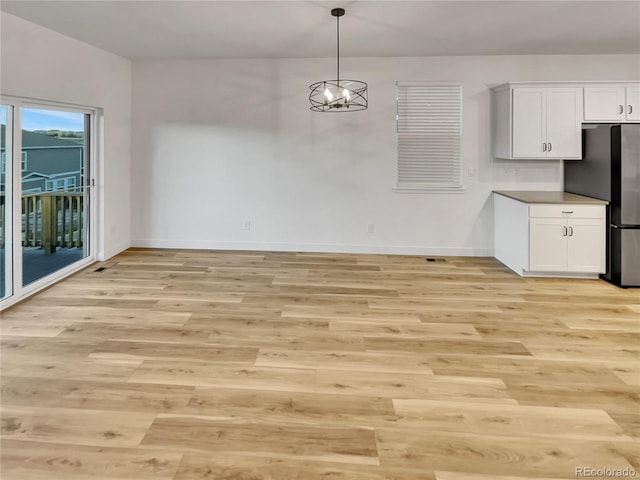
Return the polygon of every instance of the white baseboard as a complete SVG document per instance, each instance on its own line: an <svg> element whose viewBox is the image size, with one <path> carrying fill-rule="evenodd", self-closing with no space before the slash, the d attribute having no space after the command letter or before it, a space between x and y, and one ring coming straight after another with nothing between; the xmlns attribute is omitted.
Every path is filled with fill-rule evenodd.
<svg viewBox="0 0 640 480"><path fill-rule="evenodd" d="M103 261L107 260L124 251L132 246L128 243L123 243L110 249L103 252L98 252L97 257L98 261Z"/></svg>
<svg viewBox="0 0 640 480"><path fill-rule="evenodd" d="M156 248L189 249L234 250L275 251L317 252L334 253L358 253L381 254L458 256L476 256L489 257L493 256L493 249L487 248L457 247L430 247L414 246L380 245L326 244L319 244L272 242L236 242L214 241L145 239L134 239L131 243L132 247Z"/></svg>
<svg viewBox="0 0 640 480"><path fill-rule="evenodd" d="M532 272L524 270L521 276L525 277L556 278L565 278L588 279L595 279L599 278L599 273L563 272Z"/></svg>

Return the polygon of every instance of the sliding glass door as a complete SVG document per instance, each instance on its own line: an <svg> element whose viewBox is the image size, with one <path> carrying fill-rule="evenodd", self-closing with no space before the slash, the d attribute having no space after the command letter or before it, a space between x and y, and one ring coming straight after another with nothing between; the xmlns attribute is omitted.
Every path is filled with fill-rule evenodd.
<svg viewBox="0 0 640 480"><path fill-rule="evenodd" d="M39 289L87 264L93 260L92 236L93 178L93 137L94 112L73 107L65 107L16 99L2 105L2 153L3 157L2 180L2 204L0 208L0 253L3 270L0 298L16 300Z"/></svg>
<svg viewBox="0 0 640 480"><path fill-rule="evenodd" d="M22 221L22 280L24 287L88 256L87 241L87 222L86 197L89 192L85 189L88 166L87 144L88 138L86 114L75 112L36 108L21 108L22 139L21 158L22 184L21 209Z"/></svg>

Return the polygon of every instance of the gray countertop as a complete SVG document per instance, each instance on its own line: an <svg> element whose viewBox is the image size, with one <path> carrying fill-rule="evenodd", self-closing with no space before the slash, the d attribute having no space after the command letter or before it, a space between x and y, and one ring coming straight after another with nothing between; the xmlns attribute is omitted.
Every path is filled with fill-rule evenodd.
<svg viewBox="0 0 640 480"><path fill-rule="evenodd" d="M594 198L560 191L494 191L492 192L515 200L530 204L577 204L606 205L610 202Z"/></svg>

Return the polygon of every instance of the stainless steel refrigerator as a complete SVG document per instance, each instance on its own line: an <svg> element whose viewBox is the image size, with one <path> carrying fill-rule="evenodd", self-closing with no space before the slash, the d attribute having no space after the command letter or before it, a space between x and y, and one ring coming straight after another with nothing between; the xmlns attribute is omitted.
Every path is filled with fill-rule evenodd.
<svg viewBox="0 0 640 480"><path fill-rule="evenodd" d="M640 286L640 124L584 124L583 129L583 159L579 161L565 161L565 191L610 201L607 211L607 272L601 276L614 284L627 287Z"/></svg>

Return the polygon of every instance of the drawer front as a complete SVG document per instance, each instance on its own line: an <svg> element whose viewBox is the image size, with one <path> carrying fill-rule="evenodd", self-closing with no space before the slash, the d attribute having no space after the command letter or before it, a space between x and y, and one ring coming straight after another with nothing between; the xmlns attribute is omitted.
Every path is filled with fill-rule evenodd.
<svg viewBox="0 0 640 480"><path fill-rule="evenodd" d="M529 214L530 218L582 218L605 219L605 205L587 205L565 204L536 204L529 206Z"/></svg>

